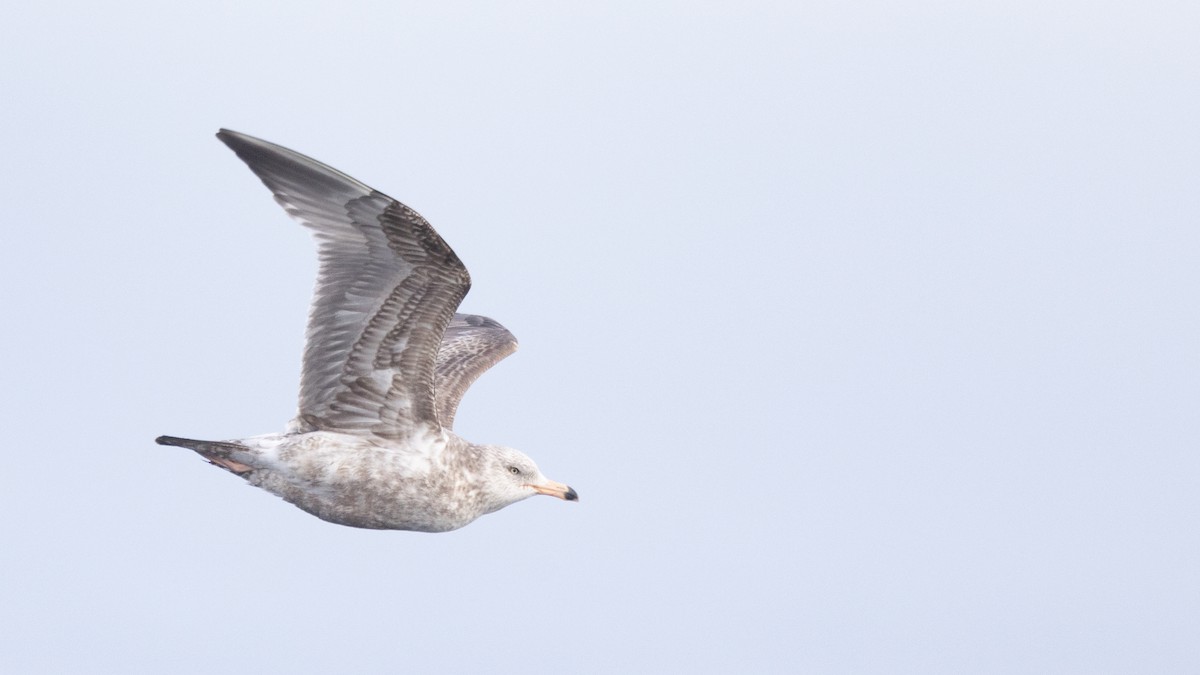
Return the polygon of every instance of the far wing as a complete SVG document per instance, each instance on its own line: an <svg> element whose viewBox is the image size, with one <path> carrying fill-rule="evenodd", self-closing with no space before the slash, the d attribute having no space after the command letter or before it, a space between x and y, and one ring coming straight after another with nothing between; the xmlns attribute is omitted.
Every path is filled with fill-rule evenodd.
<svg viewBox="0 0 1200 675"><path fill-rule="evenodd" d="M498 322L483 316L456 313L446 329L437 356L435 368L435 385L437 413L442 426L448 429L452 428L457 407L469 386L484 372L509 355L515 352L518 346L516 338Z"/></svg>

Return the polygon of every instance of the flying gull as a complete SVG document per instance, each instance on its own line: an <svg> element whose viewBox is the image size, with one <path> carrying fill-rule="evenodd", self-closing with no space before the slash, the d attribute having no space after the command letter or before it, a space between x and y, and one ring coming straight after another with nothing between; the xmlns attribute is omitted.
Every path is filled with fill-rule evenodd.
<svg viewBox="0 0 1200 675"><path fill-rule="evenodd" d="M162 436L157 443L188 448L218 466L324 520L352 527L440 532L461 528L477 518L539 493L575 502L578 494L569 486L547 479L528 456L512 448L467 442L452 431L456 409L467 388L486 370L516 350L518 342L507 329L487 317L455 313L471 282L463 263L423 217L405 205L328 166L286 148L233 131L221 130L217 135L261 179L287 213L312 230L318 243L319 272L308 324L297 415L283 432L230 441L204 441Z"/></svg>

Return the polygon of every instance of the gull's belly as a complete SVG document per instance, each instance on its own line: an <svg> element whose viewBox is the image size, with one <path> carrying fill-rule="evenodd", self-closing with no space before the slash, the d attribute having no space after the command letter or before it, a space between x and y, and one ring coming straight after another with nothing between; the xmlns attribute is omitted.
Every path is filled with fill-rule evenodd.
<svg viewBox="0 0 1200 675"><path fill-rule="evenodd" d="M420 447L386 448L360 438L323 432L294 437L265 452L264 468L249 478L250 482L326 521L361 528L410 530L436 532L462 527L481 515L472 490L462 478L461 472L447 471L442 460L446 443L430 443Z"/></svg>

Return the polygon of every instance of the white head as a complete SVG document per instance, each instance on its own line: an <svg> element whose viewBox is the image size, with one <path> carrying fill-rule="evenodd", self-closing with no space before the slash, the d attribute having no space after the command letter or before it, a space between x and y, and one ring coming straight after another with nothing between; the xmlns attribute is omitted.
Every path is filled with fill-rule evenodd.
<svg viewBox="0 0 1200 675"><path fill-rule="evenodd" d="M578 501L578 494L567 485L545 478L531 458L512 448L488 445L484 447L482 471L483 495L488 513L537 494L543 494L570 501Z"/></svg>

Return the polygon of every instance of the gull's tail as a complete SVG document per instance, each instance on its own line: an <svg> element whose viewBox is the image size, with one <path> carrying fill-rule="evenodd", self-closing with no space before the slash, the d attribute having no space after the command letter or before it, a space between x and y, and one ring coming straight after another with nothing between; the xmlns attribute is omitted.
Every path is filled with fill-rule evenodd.
<svg viewBox="0 0 1200 675"><path fill-rule="evenodd" d="M156 437L156 443L163 445L181 447L195 451L211 463L243 477L252 472L254 468L234 459L235 454L244 456L248 448L236 442L220 441L207 441L168 436Z"/></svg>

